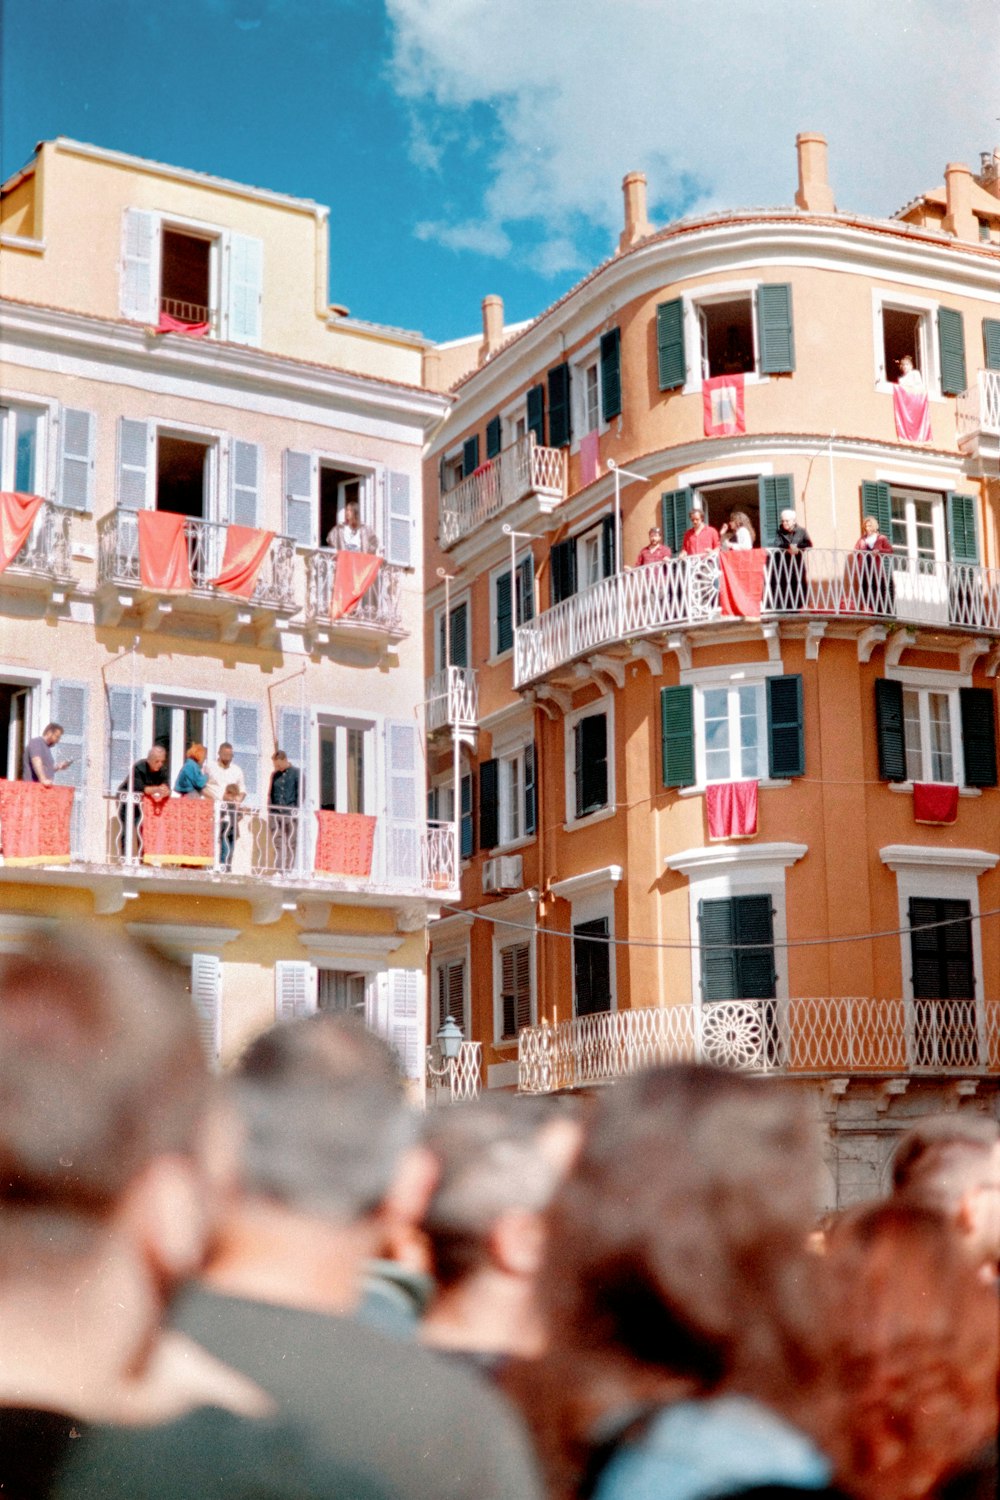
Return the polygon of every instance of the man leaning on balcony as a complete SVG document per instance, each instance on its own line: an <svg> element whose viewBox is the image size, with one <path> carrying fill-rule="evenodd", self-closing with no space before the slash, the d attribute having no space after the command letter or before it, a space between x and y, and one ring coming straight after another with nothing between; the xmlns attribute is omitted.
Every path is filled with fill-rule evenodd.
<svg viewBox="0 0 1000 1500"><path fill-rule="evenodd" d="M689 513L690 526L683 536L682 551L689 555L698 555L720 550L720 535L716 529L705 522L703 509L698 505L693 505Z"/></svg>
<svg viewBox="0 0 1000 1500"><path fill-rule="evenodd" d="M374 555L378 553L379 544L377 536L373 529L360 521L360 507L357 499L350 499L346 501L340 522L332 527L327 536L327 545L338 551L351 551Z"/></svg>
<svg viewBox="0 0 1000 1500"><path fill-rule="evenodd" d="M166 767L167 751L160 745L153 745L144 759L138 760L134 765L130 776L126 777L118 788L119 804L118 818L119 826L118 845L120 854L124 857L126 853L128 807L130 792L134 799L133 827L141 847L142 800L145 795L157 802L170 797L169 775Z"/></svg>
<svg viewBox="0 0 1000 1500"><path fill-rule="evenodd" d="M295 866L298 826L297 819L300 804L300 770L290 763L286 752L277 748L272 758L273 771L270 782L268 798L269 829L273 845L275 868L279 871L289 871Z"/></svg>

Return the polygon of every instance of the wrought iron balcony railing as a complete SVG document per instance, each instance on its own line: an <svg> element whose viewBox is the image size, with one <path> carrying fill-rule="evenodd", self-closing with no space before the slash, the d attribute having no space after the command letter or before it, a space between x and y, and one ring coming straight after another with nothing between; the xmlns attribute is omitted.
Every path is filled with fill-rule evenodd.
<svg viewBox="0 0 1000 1500"><path fill-rule="evenodd" d="M992 370L978 371L975 384L958 395L956 402L956 414L959 442L984 435L1000 439L1000 371Z"/></svg>
<svg viewBox="0 0 1000 1500"><path fill-rule="evenodd" d="M218 331L218 313L208 306L170 297L161 296L159 300L159 313L194 328L202 324L208 324L210 331L214 333Z"/></svg>
<svg viewBox="0 0 1000 1500"><path fill-rule="evenodd" d="M439 528L441 546L447 549L494 517L531 494L554 505L565 495L565 456L563 450L538 446L533 433L503 450L440 497Z"/></svg>
<svg viewBox="0 0 1000 1500"><path fill-rule="evenodd" d="M45 500L40 507L29 535L9 565L9 569L41 579L64 581L72 578L70 524L73 511Z"/></svg>
<svg viewBox="0 0 1000 1500"><path fill-rule="evenodd" d="M307 625L314 626L335 623L339 626L354 627L391 634L403 634L403 627L400 602L402 568L383 561L374 580L358 602L345 614L331 623L331 606L333 602L337 552L327 547L305 551L306 583L305 617Z"/></svg>
<svg viewBox="0 0 1000 1500"><path fill-rule="evenodd" d="M478 683L476 671L468 667L451 666L434 674L426 681L426 717L428 734L447 727L472 730L478 726Z"/></svg>
<svg viewBox="0 0 1000 1500"><path fill-rule="evenodd" d="M138 511L118 508L98 521L98 583L138 589L143 587L140 565ZM224 523L189 517L184 523L193 593L230 600L234 597L214 587L212 581L222 570L228 526ZM294 541L289 536L275 535L247 603L251 606L293 612L296 607L294 588Z"/></svg>
<svg viewBox="0 0 1000 1500"><path fill-rule="evenodd" d="M822 620L845 619L964 630L1000 635L1000 570L969 564L838 550L810 549L796 554L774 550L765 553L761 618L806 617ZM720 599L719 553L676 557L663 564L632 569L610 576L555 605L516 630L514 680L520 688L589 653L669 629L696 627L726 618Z"/></svg>
<svg viewBox="0 0 1000 1500"><path fill-rule="evenodd" d="M519 1087L522 1092L543 1093L610 1082L656 1064L685 1060L703 1061L754 1072L788 1075L870 1075L931 1074L960 1075L1000 1073L1000 1001L871 999L862 997L722 1001L700 1007L685 1005L641 1008L602 1013L523 1029L519 1036Z"/></svg>

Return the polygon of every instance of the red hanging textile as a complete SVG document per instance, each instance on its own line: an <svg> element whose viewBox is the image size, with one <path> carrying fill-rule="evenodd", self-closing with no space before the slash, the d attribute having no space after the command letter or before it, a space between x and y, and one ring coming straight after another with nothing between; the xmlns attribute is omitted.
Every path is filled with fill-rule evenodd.
<svg viewBox="0 0 1000 1500"><path fill-rule="evenodd" d="M703 423L705 436L727 436L745 433L744 378L742 373L705 378L702 383L703 399Z"/></svg>
<svg viewBox="0 0 1000 1500"><path fill-rule="evenodd" d="M894 418L897 436L902 439L915 442L931 442L931 434L928 398L926 391L908 391L899 384L894 384L893 389Z"/></svg>
<svg viewBox="0 0 1000 1500"><path fill-rule="evenodd" d="M315 873L320 873L366 877L370 877L376 821L374 816L320 810L316 812L318 827L314 867Z"/></svg>
<svg viewBox="0 0 1000 1500"><path fill-rule="evenodd" d="M0 492L0 572L4 571L13 560L29 536L39 509L43 503L42 497L18 492Z"/></svg>
<svg viewBox="0 0 1000 1500"><path fill-rule="evenodd" d="M380 557L371 554L341 550L336 555L330 610L330 617L333 622L351 611L375 580L382 561Z"/></svg>
<svg viewBox="0 0 1000 1500"><path fill-rule="evenodd" d="M165 312L161 312L156 329L156 333L178 333L191 337L200 338L206 336L210 330L210 323L206 321L202 322L189 322L176 318Z"/></svg>
<svg viewBox="0 0 1000 1500"><path fill-rule="evenodd" d="M189 591L192 587L186 532L186 517L169 512L143 510L138 512L139 563L141 581L144 587L162 592L173 591Z"/></svg>
<svg viewBox="0 0 1000 1500"><path fill-rule="evenodd" d="M720 608L723 615L757 618L761 616L765 576L766 553L764 549L738 549L730 548L720 551Z"/></svg>
<svg viewBox="0 0 1000 1500"><path fill-rule="evenodd" d="M261 568L276 534L275 532L230 524L227 529L225 549L221 572L209 581L214 586L226 592L248 599L252 594Z"/></svg>
<svg viewBox="0 0 1000 1500"><path fill-rule="evenodd" d="M758 828L758 783L755 779L737 782L710 784L706 789L706 808L710 841L755 836Z"/></svg>
<svg viewBox="0 0 1000 1500"><path fill-rule="evenodd" d="M157 800L145 794L142 799L142 819L140 830L143 862L154 866L178 865L204 867L215 864L214 831L214 803L210 798L192 797L174 797Z"/></svg>
<svg viewBox="0 0 1000 1500"><path fill-rule="evenodd" d="M915 783L913 785L913 800L914 818L917 823L944 825L954 824L957 819L959 790L957 785L938 783Z"/></svg>
<svg viewBox="0 0 1000 1500"><path fill-rule="evenodd" d="M580 441L580 486L585 487L594 482L599 475L599 433L595 430L584 435Z"/></svg>
<svg viewBox="0 0 1000 1500"><path fill-rule="evenodd" d="M0 780L0 843L5 866L22 867L70 863L70 831L74 789L67 786L46 787L37 782Z"/></svg>

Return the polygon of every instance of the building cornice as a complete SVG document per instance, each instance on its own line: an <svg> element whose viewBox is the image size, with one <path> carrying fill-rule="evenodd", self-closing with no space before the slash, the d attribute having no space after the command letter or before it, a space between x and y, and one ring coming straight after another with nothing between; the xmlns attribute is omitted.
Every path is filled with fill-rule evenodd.
<svg viewBox="0 0 1000 1500"><path fill-rule="evenodd" d="M688 877L710 875L719 870L738 865L745 868L752 866L768 866L774 869L785 869L804 857L808 850L808 845L787 842L744 845L713 845L689 848L666 857L664 863L667 869Z"/></svg>
<svg viewBox="0 0 1000 1500"><path fill-rule="evenodd" d="M548 894L571 902L584 894L614 886L621 882L624 869L618 865L611 865L551 883Z"/></svg>
<svg viewBox="0 0 1000 1500"><path fill-rule="evenodd" d="M1000 861L1000 855L973 848L894 844L882 847L879 851L880 860L894 873L902 869L918 869L930 872L949 870L963 870L978 876L994 869Z"/></svg>
<svg viewBox="0 0 1000 1500"><path fill-rule="evenodd" d="M299 933L299 941L306 949L312 963L317 966L372 974L387 971L390 957L401 945L404 940L401 935L365 935L328 932L303 931Z"/></svg>
<svg viewBox="0 0 1000 1500"><path fill-rule="evenodd" d="M154 923L138 921L124 924L130 936L140 941L145 941L168 957L175 959L188 959L196 952L217 953L240 936L240 929L182 923Z"/></svg>

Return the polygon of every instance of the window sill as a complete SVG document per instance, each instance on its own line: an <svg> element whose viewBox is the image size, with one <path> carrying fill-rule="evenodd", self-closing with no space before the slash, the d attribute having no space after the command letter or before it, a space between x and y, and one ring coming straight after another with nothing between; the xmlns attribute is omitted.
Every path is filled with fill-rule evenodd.
<svg viewBox="0 0 1000 1500"><path fill-rule="evenodd" d="M875 389L876 393L891 395L896 387L896 383L877 379L875 383ZM938 391L926 390L929 403L934 404L944 405L948 398Z"/></svg>
<svg viewBox="0 0 1000 1500"><path fill-rule="evenodd" d="M514 840L496 845L494 852L498 854L503 854L518 851L534 843L537 836L536 834L527 834Z"/></svg>
<svg viewBox="0 0 1000 1500"><path fill-rule="evenodd" d="M702 394L705 379L718 379L721 377L700 377L695 381L686 382L680 389L680 394ZM744 373L743 377L744 387L767 384L773 377L769 374L754 373Z"/></svg>
<svg viewBox="0 0 1000 1500"><path fill-rule="evenodd" d="M763 778L758 783L759 789L768 790L789 788L792 784L792 779L777 779ZM676 795L682 798L687 798L704 795L707 790L707 785L703 784L687 787L675 788ZM727 784L725 783L712 783L716 784ZM669 787L663 790L671 790Z"/></svg>
<svg viewBox="0 0 1000 1500"><path fill-rule="evenodd" d="M912 794L914 786L914 781L905 781L901 782L890 782L886 783L890 792L901 794ZM959 798L976 798L981 796L983 788L959 786ZM923 783L923 784L938 785L938 783Z"/></svg>
<svg viewBox="0 0 1000 1500"><path fill-rule="evenodd" d="M563 826L563 831L569 832L601 822L615 816L618 808L613 804L579 817L568 819Z"/></svg>
<svg viewBox="0 0 1000 1500"><path fill-rule="evenodd" d="M513 646L500 653L494 653L488 658L487 665L491 665L503 663L513 658Z"/></svg>

